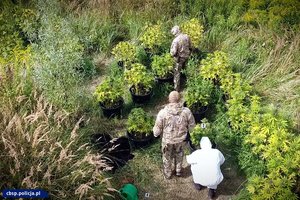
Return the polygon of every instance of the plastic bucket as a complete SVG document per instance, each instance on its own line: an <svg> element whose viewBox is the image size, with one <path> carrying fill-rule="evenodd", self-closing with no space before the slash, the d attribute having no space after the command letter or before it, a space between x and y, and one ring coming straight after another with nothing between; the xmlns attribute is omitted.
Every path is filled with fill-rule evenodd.
<svg viewBox="0 0 300 200"><path fill-rule="evenodd" d="M119 191L122 198L122 199L127 200L138 200L138 191L136 187L132 184L125 184Z"/></svg>

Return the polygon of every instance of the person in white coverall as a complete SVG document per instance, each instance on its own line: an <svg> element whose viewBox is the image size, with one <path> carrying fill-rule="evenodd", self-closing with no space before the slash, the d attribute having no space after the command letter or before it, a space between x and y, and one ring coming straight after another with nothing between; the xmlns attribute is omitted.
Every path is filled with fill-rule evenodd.
<svg viewBox="0 0 300 200"><path fill-rule="evenodd" d="M225 159L222 153L218 150L212 148L212 145L208 137L202 137L200 143L201 149L195 151L190 155L186 156L187 162L191 165L191 169L196 190L201 190L204 186L209 189L208 194L210 199L214 198L217 187L223 179L223 175L221 171L220 166L224 163Z"/></svg>

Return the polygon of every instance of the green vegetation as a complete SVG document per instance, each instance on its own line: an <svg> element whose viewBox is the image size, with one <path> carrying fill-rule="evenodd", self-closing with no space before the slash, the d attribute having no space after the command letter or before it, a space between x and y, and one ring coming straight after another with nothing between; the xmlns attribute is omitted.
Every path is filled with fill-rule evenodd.
<svg viewBox="0 0 300 200"><path fill-rule="evenodd" d="M136 61L137 51L137 47L133 44L129 42L120 42L113 48L112 53L117 61L121 61L124 62L125 67L129 69L131 68L131 64L135 62Z"/></svg>
<svg viewBox="0 0 300 200"><path fill-rule="evenodd" d="M94 95L96 98L98 102L102 103L104 107L109 108L113 108L119 105L120 102L123 98L124 92L123 81L121 78L117 79L115 78L114 80L110 78L108 78L104 80L103 81L100 85L98 85L94 93Z"/></svg>
<svg viewBox="0 0 300 200"><path fill-rule="evenodd" d="M90 85L99 85L96 92L98 101L104 102L110 106L119 98L124 97L127 111L131 109L128 92L123 94L125 87L118 78L124 78L134 89L136 94L144 94L155 88L153 74L164 76L171 65L171 60L167 53L172 39L169 31L173 25L179 25L185 33L189 34L195 47L199 49L200 53L194 53L186 71L187 78L186 97L187 104L200 103L204 105L212 103L214 115L208 118L212 135L216 143L233 158L237 160L247 179L246 183L241 186L240 199L299 199L300 127L300 81L299 77L300 55L299 25L300 21L300 5L298 0L218 0L214 1L206 0L117 1L33 0L1 0L0 5L0 111L0 149L2 161L0 165L0 190L8 188L43 188L48 191L53 199L91 199L96 196L104 200L112 191L109 178L113 175L104 173L106 166L101 155L90 148L89 139L90 134L101 131L115 134L125 128L124 119L107 120L102 118L93 96L94 89ZM158 173L161 162L159 142L148 149L137 151L135 159L144 159L145 163L136 161L117 173L122 175L133 174L141 187L149 189L150 185L158 194L161 189L150 181ZM152 130L153 120L144 119L142 129ZM194 142L198 142L204 130L197 126L195 132ZM134 118L130 114L128 122L130 129L142 118ZM96 76L105 76L108 72L110 79L94 83ZM127 69L123 71L115 66L118 61L123 61ZM165 94L168 86L164 86L155 95ZM112 180L114 188L120 186L120 182ZM115 58L115 63L110 63L111 57ZM148 165L157 171L152 170L143 165Z"/></svg>
<svg viewBox="0 0 300 200"><path fill-rule="evenodd" d="M167 78L171 75L173 74L173 67L175 63L174 59L172 57L169 53L167 53L161 56L156 56L158 55L153 56L153 60L151 64L151 67L155 75L160 78Z"/></svg>
<svg viewBox="0 0 300 200"><path fill-rule="evenodd" d="M124 75L125 81L131 86L133 86L133 90L134 94L139 95L144 95L149 93L153 87L154 77L152 73L147 71L146 67L141 64L137 63L134 64L133 63L131 69L127 70L125 70Z"/></svg>
<svg viewBox="0 0 300 200"><path fill-rule="evenodd" d="M148 135L152 134L152 129L154 125L154 118L148 114L141 108L135 108L133 109L132 109L128 117L128 120L126 126L127 131L131 133L136 137L138 138L142 138Z"/></svg>

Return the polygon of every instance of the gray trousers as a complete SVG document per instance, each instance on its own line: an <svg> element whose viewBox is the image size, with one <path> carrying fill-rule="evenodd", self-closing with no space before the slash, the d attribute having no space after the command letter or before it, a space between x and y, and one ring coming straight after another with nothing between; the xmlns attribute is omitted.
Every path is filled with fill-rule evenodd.
<svg viewBox="0 0 300 200"><path fill-rule="evenodd" d="M174 72L174 89L179 92L180 88L180 73L182 69L183 68L184 68L188 59L189 58L178 57L180 58L176 58L175 57L176 61Z"/></svg>

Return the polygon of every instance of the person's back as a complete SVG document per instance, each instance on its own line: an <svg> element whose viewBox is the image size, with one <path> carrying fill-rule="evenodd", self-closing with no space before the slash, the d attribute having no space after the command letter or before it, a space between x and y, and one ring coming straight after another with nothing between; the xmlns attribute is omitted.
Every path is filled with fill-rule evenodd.
<svg viewBox="0 0 300 200"><path fill-rule="evenodd" d="M192 113L191 112L188 108L184 107L179 103L169 103L165 108L160 111L158 115L158 120L160 117L164 125L163 138L163 142L175 144L176 143L184 141L186 137L189 127L194 126L194 123L190 122L191 117Z"/></svg>
<svg viewBox="0 0 300 200"><path fill-rule="evenodd" d="M176 164L175 165L176 176L181 176L182 162L184 154L183 150L186 142L185 141L187 134L187 132L192 130L195 125L195 121L193 116L191 112L188 108L183 107L180 102L180 94L176 91L172 91L169 95L169 104L165 106L165 108L159 111L156 120L154 128L153 126L153 131L155 138L162 134L162 149L164 173L163 173L166 179L170 179L173 173L172 164Z"/></svg>
<svg viewBox="0 0 300 200"><path fill-rule="evenodd" d="M179 26L174 26L171 31L171 32L175 37L175 38L172 43L170 50L170 54L174 57L176 64L174 70L174 89L177 91L181 90L180 89L180 73L183 68L184 68L191 53L191 47L192 49L191 41L188 35L184 34L180 32Z"/></svg>
<svg viewBox="0 0 300 200"><path fill-rule="evenodd" d="M173 41L172 44L171 49L171 53L175 54L172 56L175 56L181 58L188 58L190 56L191 52L190 50L191 48L190 37L189 39L188 35L181 33L179 33Z"/></svg>
<svg viewBox="0 0 300 200"><path fill-rule="evenodd" d="M212 146L210 141L208 137L202 137L200 143L201 149L197 150L190 155L187 156L187 162L191 165L191 169L196 189L201 189L201 187L206 186L209 188L209 193L210 197L213 197L218 184L220 184L223 179L223 175L221 171L220 166L224 163L225 159L223 155L219 150L211 148Z"/></svg>
<svg viewBox="0 0 300 200"><path fill-rule="evenodd" d="M191 168L195 182L199 183L199 184L207 186L210 185L217 185L223 180L223 176L220 170L220 167L222 159L221 155L219 150L215 149L212 149L208 150L197 150L193 153L194 158L193 163L195 163L191 165Z"/></svg>

